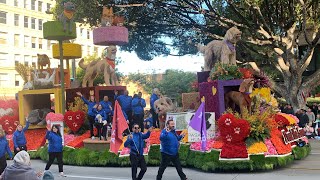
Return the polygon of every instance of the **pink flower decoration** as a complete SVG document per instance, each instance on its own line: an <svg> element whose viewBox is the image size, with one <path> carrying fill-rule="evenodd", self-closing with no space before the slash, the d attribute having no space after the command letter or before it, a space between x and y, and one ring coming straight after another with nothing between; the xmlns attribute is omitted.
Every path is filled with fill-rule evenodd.
<svg viewBox="0 0 320 180"><path fill-rule="evenodd" d="M299 119L294 115L290 114L287 114L294 119L295 119L296 122L296 126L299 122Z"/></svg>
<svg viewBox="0 0 320 180"><path fill-rule="evenodd" d="M272 143L270 139L265 139L265 143L267 147L268 151L269 152L265 152L265 155L277 155L278 154L276 150L276 149Z"/></svg>
<svg viewBox="0 0 320 180"><path fill-rule="evenodd" d="M75 139L75 136L71 134L65 134L64 137L64 143L67 144Z"/></svg>
<svg viewBox="0 0 320 180"><path fill-rule="evenodd" d="M47 122L49 120L52 122L63 121L64 120L64 116L62 114L58 113L55 113L51 112L47 114L46 118Z"/></svg>

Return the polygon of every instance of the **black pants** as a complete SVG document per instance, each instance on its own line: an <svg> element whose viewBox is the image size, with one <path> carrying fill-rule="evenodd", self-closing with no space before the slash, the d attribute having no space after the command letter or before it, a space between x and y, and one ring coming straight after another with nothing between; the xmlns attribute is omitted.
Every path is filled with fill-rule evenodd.
<svg viewBox="0 0 320 180"><path fill-rule="evenodd" d="M93 126L95 122L94 118L95 120L95 118L89 115L87 116L89 121L90 136L90 137L94 136L94 133Z"/></svg>
<svg viewBox="0 0 320 180"><path fill-rule="evenodd" d="M144 123L143 125L144 120L143 117L144 119L144 114L134 114L133 119L133 124L131 126L136 123L137 124L140 126L141 130L141 132L144 132Z"/></svg>
<svg viewBox="0 0 320 180"><path fill-rule="evenodd" d="M61 152L49 152L49 160L46 165L45 170L49 170L50 167L53 163L55 159L56 158L57 158L58 164L59 172L63 172L63 153Z"/></svg>
<svg viewBox="0 0 320 180"><path fill-rule="evenodd" d="M107 125L103 125L103 123L97 123L97 122L94 124L97 129L98 133L98 137L99 137L101 141L101 137L102 135L105 139L106 137L106 135Z"/></svg>
<svg viewBox="0 0 320 180"><path fill-rule="evenodd" d="M7 166L6 158L5 155L1 157L0 158L0 176L2 174L4 170Z"/></svg>
<svg viewBox="0 0 320 180"><path fill-rule="evenodd" d="M159 121L158 114L152 109L150 109L150 111L152 115L153 122L153 126L156 128L159 128Z"/></svg>
<svg viewBox="0 0 320 180"><path fill-rule="evenodd" d="M172 156L164 153L161 153L161 161L160 166L158 171L157 180L161 180L162 178L162 176L165 170L170 163L171 162L172 162L176 169L179 175L181 180L186 180L186 175L183 173L178 153L176 156Z"/></svg>
<svg viewBox="0 0 320 180"><path fill-rule="evenodd" d="M27 149L26 145L20 145L22 146L18 146L20 150L18 152L15 147L14 149L14 153L16 154L21 151L23 151L21 150L27 151Z"/></svg>
<svg viewBox="0 0 320 180"><path fill-rule="evenodd" d="M147 170L147 168L145 160L143 155L140 155L130 154L130 160L132 168L131 167L132 171L132 180L140 180L142 179L144 175ZM139 166L141 170L140 171L137 178L137 169Z"/></svg>
<svg viewBox="0 0 320 180"><path fill-rule="evenodd" d="M125 111L126 114L130 123L132 120L132 110L128 110L130 111Z"/></svg>

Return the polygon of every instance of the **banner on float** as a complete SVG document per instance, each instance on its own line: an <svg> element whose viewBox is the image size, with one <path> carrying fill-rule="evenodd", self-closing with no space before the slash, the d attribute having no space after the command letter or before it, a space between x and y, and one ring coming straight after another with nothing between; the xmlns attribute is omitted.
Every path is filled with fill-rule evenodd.
<svg viewBox="0 0 320 180"><path fill-rule="evenodd" d="M206 122L207 134L207 140L213 139L215 136L215 113L213 112L206 112L205 115ZM192 128L193 127L187 127L188 129L188 142L200 142L201 138L200 133ZM193 117L195 113L187 113L186 117L186 123L189 124L189 123Z"/></svg>
<svg viewBox="0 0 320 180"><path fill-rule="evenodd" d="M169 119L173 119L173 120L175 123L175 128L177 131L181 131L187 129L188 125L186 118L187 118L188 113L186 112L182 112L180 113L167 113L166 116L166 122Z"/></svg>

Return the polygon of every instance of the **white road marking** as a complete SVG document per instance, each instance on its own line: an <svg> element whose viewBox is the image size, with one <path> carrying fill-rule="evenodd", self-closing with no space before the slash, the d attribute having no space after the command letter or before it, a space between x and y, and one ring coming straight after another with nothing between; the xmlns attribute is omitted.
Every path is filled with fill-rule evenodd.
<svg viewBox="0 0 320 180"><path fill-rule="evenodd" d="M66 175L66 177L75 178L86 179L90 179L105 180L129 180L131 179L126 179L114 177L102 177L86 176L82 176L70 175Z"/></svg>

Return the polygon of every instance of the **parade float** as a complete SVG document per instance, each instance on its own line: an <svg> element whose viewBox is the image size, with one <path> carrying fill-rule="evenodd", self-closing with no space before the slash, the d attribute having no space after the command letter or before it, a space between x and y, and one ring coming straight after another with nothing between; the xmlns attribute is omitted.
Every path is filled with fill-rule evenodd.
<svg viewBox="0 0 320 180"><path fill-rule="evenodd" d="M250 69L238 68L237 66L226 63L216 63L210 71L198 73L198 92L183 94L183 110L194 110L187 112L180 112L164 97L160 98L158 104L162 110L159 114L163 121L172 118L176 123L176 127L179 132L184 131L188 133L181 142L179 154L182 165L210 172L223 171L247 171L270 170L285 166L308 155L311 149L303 130L297 126L298 119L294 116L277 112L277 103L268 85L268 77L261 75L255 76ZM94 30L94 44L108 46L104 51L100 59L89 65L80 60L79 66L84 69L86 74L81 87L73 88L69 86L69 70L63 68L64 60L81 57L81 46L69 43L63 43L63 41L76 38L75 25L72 21L74 6L69 3L65 3L65 14L61 15L60 21L44 22L44 38L59 41L59 45L53 46L53 57L60 59L60 70L50 68L50 63L44 55L38 56L38 61L48 66L45 74L39 73L41 67L31 73L33 77L26 84L27 89L19 92L19 101L0 103L2 125L6 131L12 148L12 135L18 123L25 124L25 118L32 119L32 127L26 132L27 144L31 157L48 161L47 147L45 143L45 129L53 124L59 124L64 130L64 142L63 158L64 164L84 166L130 166L129 156L129 149L121 145L118 154L110 153L108 145L111 141L90 141L90 133L84 130L87 108L80 98L76 96L76 92L81 92L87 99L90 95L99 100L106 95L110 97L110 101L114 102L113 96L115 90L123 92L127 87L117 85L114 63L116 50L115 45L122 45L128 42L128 30L122 26L123 18L114 16L112 8L108 7L103 8L104 21L102 21L102 26ZM161 129L155 129L145 144L144 154L148 165L157 167L160 163L160 137ZM206 146L203 150L201 143L202 135L189 125L195 115L194 111L200 106L203 101L205 109ZM92 74L98 70L103 74L106 86L93 86ZM104 65L105 69L97 68L94 64ZM56 112L49 112L50 108ZM64 96L66 90L66 99ZM125 136L122 141L126 140Z"/></svg>

